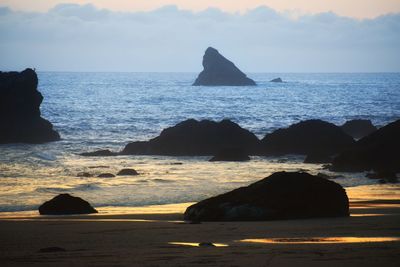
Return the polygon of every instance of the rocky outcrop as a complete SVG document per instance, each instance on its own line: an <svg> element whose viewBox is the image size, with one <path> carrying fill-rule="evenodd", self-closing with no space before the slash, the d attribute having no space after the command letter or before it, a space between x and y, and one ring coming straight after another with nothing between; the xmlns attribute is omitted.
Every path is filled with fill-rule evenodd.
<svg viewBox="0 0 400 267"><path fill-rule="evenodd" d="M279 77L277 78L273 79L269 82L281 83L284 81Z"/></svg>
<svg viewBox="0 0 400 267"><path fill-rule="evenodd" d="M115 177L115 175L111 173L102 173L100 174L96 177L103 178L111 178Z"/></svg>
<svg viewBox="0 0 400 267"><path fill-rule="evenodd" d="M120 170L117 174L119 176L135 176L140 174L136 171L137 170L132 169L124 169Z"/></svg>
<svg viewBox="0 0 400 267"><path fill-rule="evenodd" d="M296 219L322 217L336 217L349 216L349 204L347 195L344 189L338 184L320 177L311 175L307 173L293 172L278 172L262 180L245 187L239 188L227 193L201 201L187 208L184 215L184 219L190 221L248 221L271 220Z"/></svg>
<svg viewBox="0 0 400 267"><path fill-rule="evenodd" d="M78 197L74 197L68 194L61 194L46 202L39 207L39 213L42 215L59 215L80 214L86 214L97 213L97 211L86 201Z"/></svg>
<svg viewBox="0 0 400 267"><path fill-rule="evenodd" d="M250 157L245 152L242 148L232 147L228 147L230 148L225 148L219 151L216 155L212 157L209 161L213 162L216 161L235 161L239 162L244 161L249 161Z"/></svg>
<svg viewBox="0 0 400 267"><path fill-rule="evenodd" d="M37 90L38 82L37 74L31 69L27 69L21 72L0 72L0 143L41 143L60 140L60 136L53 128L51 123L41 117L40 106L42 102L43 98L42 94Z"/></svg>
<svg viewBox="0 0 400 267"><path fill-rule="evenodd" d="M198 86L202 85L205 86L253 86L257 84L253 80L249 78L241 71L230 61L220 54L215 48L209 47L205 52L203 59L203 65L204 69L198 76L193 85Z"/></svg>
<svg viewBox="0 0 400 267"><path fill-rule="evenodd" d="M374 126L370 120L357 119L355 120L347 121L346 123L341 126L342 130L349 135L357 139L363 138L364 137L376 131L378 128Z"/></svg>
<svg viewBox="0 0 400 267"><path fill-rule="evenodd" d="M246 153L250 154L257 149L259 142L258 138L252 133L242 128L235 123L229 120L224 120L217 122L206 120L199 121L192 119L184 121L174 126L163 130L159 136L148 141L133 142L128 144L120 154L127 155L159 155L182 156L212 156L225 148L236 147L242 149Z"/></svg>
<svg viewBox="0 0 400 267"><path fill-rule="evenodd" d="M271 156L275 156L289 154L312 155L332 155L350 147L354 144L353 138L343 132L341 128L331 123L319 120L307 120L294 124L287 128L283 129L279 129L267 135L261 140L262 154Z"/></svg>
<svg viewBox="0 0 400 267"><path fill-rule="evenodd" d="M331 170L336 171L356 172L367 171L383 172L387 173L389 172L400 173L400 119L379 129L373 133L357 141L355 145L350 149L344 151L334 158L332 165Z"/></svg>

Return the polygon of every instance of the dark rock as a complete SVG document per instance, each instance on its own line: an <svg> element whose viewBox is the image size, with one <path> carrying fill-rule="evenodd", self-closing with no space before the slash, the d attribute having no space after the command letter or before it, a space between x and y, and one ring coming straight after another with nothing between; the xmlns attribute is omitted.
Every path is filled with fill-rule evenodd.
<svg viewBox="0 0 400 267"><path fill-rule="evenodd" d="M100 174L96 177L103 178L111 178L115 177L115 175L110 173L104 173Z"/></svg>
<svg viewBox="0 0 400 267"><path fill-rule="evenodd" d="M101 150L90 152L85 152L78 155L85 156L114 156L119 154L117 153L111 152L111 151L107 149L105 150Z"/></svg>
<svg viewBox="0 0 400 267"><path fill-rule="evenodd" d="M65 252L66 250L66 249L59 247L45 247L47 248L42 248L37 252L42 253L50 253L61 252Z"/></svg>
<svg viewBox="0 0 400 267"><path fill-rule="evenodd" d="M42 215L59 215L80 214L86 214L97 213L97 211L86 201L78 197L74 197L68 194L61 194L48 201L47 201L39 207L39 213Z"/></svg>
<svg viewBox="0 0 400 267"><path fill-rule="evenodd" d="M179 123L172 127L163 130L159 136L146 142L142 141L129 143L120 154L129 155L159 155L182 156L212 156L227 147L235 147L242 148L247 153L251 154L258 148L259 142L258 138L252 133L229 120L224 120L217 122L207 120L199 121L191 119Z"/></svg>
<svg viewBox="0 0 400 267"><path fill-rule="evenodd" d="M219 151L216 155L212 157L209 161L213 162L214 161L248 161L251 159L250 158L245 152L242 148L231 147L229 148L225 148Z"/></svg>
<svg viewBox="0 0 400 267"><path fill-rule="evenodd" d="M202 242L197 246L202 247L215 247L215 245L213 243L209 242Z"/></svg>
<svg viewBox="0 0 400 267"><path fill-rule="evenodd" d="M193 85L196 86L204 85L205 86L246 86L250 85L253 86L257 84L251 79L250 79L241 71L230 61L221 55L215 48L209 47L205 52L203 59L203 65L204 69L199 75Z"/></svg>
<svg viewBox="0 0 400 267"><path fill-rule="evenodd" d="M353 138L344 133L339 127L331 123L319 120L307 120L292 125L288 128L283 129L279 129L265 136L261 141L262 154L270 156L276 156L288 154L313 155L332 155L352 146L354 142Z"/></svg>
<svg viewBox="0 0 400 267"><path fill-rule="evenodd" d="M346 123L341 126L342 130L349 135L357 139L363 138L364 137L376 131L378 128L374 126L370 120L357 119L355 120L347 121Z"/></svg>
<svg viewBox="0 0 400 267"><path fill-rule="evenodd" d="M316 164L327 163L331 163L332 161L332 156L328 154L324 153L315 153L307 155L304 161L304 163L311 163Z"/></svg>
<svg viewBox="0 0 400 267"><path fill-rule="evenodd" d="M379 129L373 133L357 141L355 145L350 149L344 151L334 158L332 165L331 170L335 171L354 172L368 171L372 170L376 172L386 172L400 173L400 119Z"/></svg>
<svg viewBox="0 0 400 267"><path fill-rule="evenodd" d="M77 177L92 177L92 175L90 173L86 172L79 172L77 175Z"/></svg>
<svg viewBox="0 0 400 267"><path fill-rule="evenodd" d="M272 79L270 82L282 83L283 82L281 78L280 77L278 78Z"/></svg>
<svg viewBox="0 0 400 267"><path fill-rule="evenodd" d="M117 174L119 176L135 176L140 174L136 171L137 170L132 169L124 169L120 170Z"/></svg>
<svg viewBox="0 0 400 267"><path fill-rule="evenodd" d="M311 175L307 173L292 172L279 172L246 187L239 188L224 194L204 200L187 208L184 215L184 220L215 221L247 221L270 220L295 219L321 217L334 217L349 216L349 205L348 198L345 191L339 184L320 177Z"/></svg>
<svg viewBox="0 0 400 267"><path fill-rule="evenodd" d="M38 80L35 70L27 69L21 72L0 72L0 143L41 143L60 140L60 136L53 128L51 123L41 117L40 106L42 102L43 98L42 94L37 90Z"/></svg>

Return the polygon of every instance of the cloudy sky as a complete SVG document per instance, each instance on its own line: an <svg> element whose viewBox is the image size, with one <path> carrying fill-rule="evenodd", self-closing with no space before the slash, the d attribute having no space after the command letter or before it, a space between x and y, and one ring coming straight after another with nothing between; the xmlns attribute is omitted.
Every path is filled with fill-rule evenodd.
<svg viewBox="0 0 400 267"><path fill-rule="evenodd" d="M11 0L0 0L0 70L22 69L26 67L34 67L39 70L74 71L200 71L203 51L209 46L213 46L246 72L351 72L400 71L400 0L372 0L334 1L294 0L266 1L258 0L234 1L182 0L160 1L151 0L135 1L76 1L39 0L33 1Z"/></svg>

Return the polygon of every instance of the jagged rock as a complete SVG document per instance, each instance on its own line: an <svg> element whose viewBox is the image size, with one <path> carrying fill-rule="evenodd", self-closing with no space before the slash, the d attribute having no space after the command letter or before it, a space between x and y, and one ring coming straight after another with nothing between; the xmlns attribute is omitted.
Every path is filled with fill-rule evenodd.
<svg viewBox="0 0 400 267"><path fill-rule="evenodd" d="M137 170L132 169L124 169L120 170L117 174L119 176L135 176L140 174L136 171Z"/></svg>
<svg viewBox="0 0 400 267"><path fill-rule="evenodd" d="M374 126L370 120L357 119L355 120L347 121L346 123L341 126L342 130L349 135L357 139L363 138L364 137L376 131L378 128Z"/></svg>
<svg viewBox="0 0 400 267"><path fill-rule="evenodd" d="M218 152L215 156L212 157L209 161L213 162L214 161L248 161L251 159L250 158L245 152L243 149L235 147L232 147L228 148L224 148Z"/></svg>
<svg viewBox="0 0 400 267"><path fill-rule="evenodd" d="M209 47L205 52L203 59L203 65L204 69L199 75L195 81L193 85L196 86L202 85L207 86L247 86L249 85L253 86L257 84L253 80L249 78L241 71L230 61L221 55L215 48Z"/></svg>
<svg viewBox="0 0 400 267"><path fill-rule="evenodd" d="M283 82L281 78L274 78L276 79L272 79L270 82L282 83Z"/></svg>
<svg viewBox="0 0 400 267"><path fill-rule="evenodd" d="M246 187L239 188L224 194L201 201L187 208L184 215L184 220L211 221L247 221L270 220L293 219L321 217L336 217L349 216L349 204L347 195L345 191L339 184L320 177L311 175L307 173L295 172L278 172Z"/></svg>
<svg viewBox="0 0 400 267"><path fill-rule="evenodd" d="M252 133L242 128L235 123L229 120L224 120L217 122L206 120L199 121L192 119L184 121L174 126L163 130L159 136L148 141L133 142L128 144L120 154L127 155L159 155L182 156L212 156L227 147L237 147L243 149L245 152L250 154L258 148L259 142L258 138Z"/></svg>
<svg viewBox="0 0 400 267"><path fill-rule="evenodd" d="M111 152L111 151L107 149L105 150L101 150L90 152L85 152L78 155L85 156L89 156L87 157L94 156L114 156L119 154L117 153Z"/></svg>
<svg viewBox="0 0 400 267"><path fill-rule="evenodd" d="M332 155L350 147L355 143L352 137L346 134L337 125L320 120L307 120L292 125L288 128L283 129L279 129L265 136L261 141L262 154L275 156L288 154L311 155Z"/></svg>
<svg viewBox="0 0 400 267"><path fill-rule="evenodd" d="M42 94L37 90L38 83L38 79L35 71L31 69L27 69L21 72L0 72L0 143L41 143L60 140L60 136L53 128L51 123L41 117L40 106L42 102L43 98Z"/></svg>
<svg viewBox="0 0 400 267"><path fill-rule="evenodd" d="M115 175L110 173L102 173L100 174L96 177L103 178L111 178L115 177Z"/></svg>
<svg viewBox="0 0 400 267"><path fill-rule="evenodd" d="M86 201L78 197L75 197L68 194L61 194L46 202L39 207L39 213L42 215L59 215L80 214L84 214L97 213L97 211Z"/></svg>
<svg viewBox="0 0 400 267"><path fill-rule="evenodd" d="M373 133L357 141L353 147L341 153L336 157L334 159L330 170L336 171L355 172L368 171L372 170L376 172L387 172L400 173L400 119L379 129Z"/></svg>
<svg viewBox="0 0 400 267"><path fill-rule="evenodd" d="M91 177L92 175L90 173L86 172L79 172L77 175L77 177Z"/></svg>

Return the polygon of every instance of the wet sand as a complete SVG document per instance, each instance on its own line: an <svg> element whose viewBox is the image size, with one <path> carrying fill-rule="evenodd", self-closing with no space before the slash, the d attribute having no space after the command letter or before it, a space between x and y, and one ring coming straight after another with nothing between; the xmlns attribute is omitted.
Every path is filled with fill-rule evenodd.
<svg viewBox="0 0 400 267"><path fill-rule="evenodd" d="M365 191L362 199L356 197L356 193L350 191L352 217L346 218L336 218L259 222L204 222L200 224L188 224L181 221L182 214L172 212L181 210L183 206L168 206L168 212L144 212L136 214L76 216L33 216L14 218L9 216L0 219L0 266L166 266L355 266L400 266L400 200L394 198L390 191L379 195L379 200L375 197L365 198ZM39 252L40 248L61 247L66 251L52 252ZM212 242L219 246L197 246L202 242Z"/></svg>

